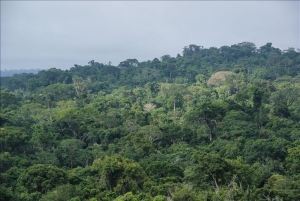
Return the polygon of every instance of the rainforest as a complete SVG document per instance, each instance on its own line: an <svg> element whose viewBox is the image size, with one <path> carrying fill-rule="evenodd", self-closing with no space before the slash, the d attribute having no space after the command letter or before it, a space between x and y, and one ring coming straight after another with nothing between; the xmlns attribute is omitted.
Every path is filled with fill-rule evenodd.
<svg viewBox="0 0 300 201"><path fill-rule="evenodd" d="M7 201L180 201L264 200L273 201L283 201L300 200L300 51L292 48L281 50L268 43L259 47L249 41L227 46L206 48L193 44L184 47L182 53L174 57L167 55L140 62L134 58L128 59L115 66L91 60L85 65L76 64L67 70L52 68L34 73L23 73L1 78L0 115L0 201Z"/></svg>

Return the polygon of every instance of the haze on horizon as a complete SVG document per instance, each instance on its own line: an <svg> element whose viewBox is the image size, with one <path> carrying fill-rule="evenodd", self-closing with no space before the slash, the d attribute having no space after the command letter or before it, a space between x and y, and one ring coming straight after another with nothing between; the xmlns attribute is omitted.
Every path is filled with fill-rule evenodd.
<svg viewBox="0 0 300 201"><path fill-rule="evenodd" d="M106 64L111 61L113 65L118 65L122 61L131 58L137 59L141 62L168 54L172 56L182 53L183 47L192 44L202 45L206 48L228 46L242 42L253 42L258 48L270 41L274 47L284 50L291 47L296 49L300 48L300 23L299 14L300 6L299 1L215 1L211 2L203 1L103 1L1 1L1 69L48 69L53 67L63 69L68 69L76 64L85 65L91 60Z"/></svg>

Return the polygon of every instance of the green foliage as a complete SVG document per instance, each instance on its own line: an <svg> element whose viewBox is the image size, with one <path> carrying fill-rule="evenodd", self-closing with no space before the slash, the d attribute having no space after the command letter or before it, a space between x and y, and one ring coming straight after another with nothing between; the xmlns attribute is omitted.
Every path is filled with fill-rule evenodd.
<svg viewBox="0 0 300 201"><path fill-rule="evenodd" d="M299 161L300 153L300 147L298 144L298 146L288 149L288 155L286 159L286 165L288 169L290 174L299 174L300 172L300 159Z"/></svg>
<svg viewBox="0 0 300 201"><path fill-rule="evenodd" d="M17 74L1 79L0 108L0 200L66 200L70 201L152 200L299 200L300 167L299 163L300 117L300 53L291 48L282 51L269 43L259 48L249 41L228 46L206 48L194 44L184 47L182 54L175 57L168 55L141 62L135 59L128 59L115 66L90 60L86 65L75 65L68 70L62 70L54 68L40 71L36 74L28 73Z"/></svg>
<svg viewBox="0 0 300 201"><path fill-rule="evenodd" d="M68 184L64 184L66 185L61 185L57 187L51 191L47 192L46 194L42 196L40 200L43 201L53 200L60 201L70 200L71 201L79 201L80 199L80 189L75 187L75 186Z"/></svg>
<svg viewBox="0 0 300 201"><path fill-rule="evenodd" d="M257 135L257 127L255 123L251 122L251 117L244 112L242 111L230 110L226 115L218 126L218 132L221 138L226 139L235 139L239 137L249 138L254 137Z"/></svg>
<svg viewBox="0 0 300 201"><path fill-rule="evenodd" d="M26 169L24 173L19 176L17 186L18 191L22 192L33 193L38 192L44 194L59 185L68 183L68 177L67 173L63 170L59 168L49 164L36 164Z"/></svg>
<svg viewBox="0 0 300 201"><path fill-rule="evenodd" d="M71 168L79 166L86 166L92 163L92 159L91 155L88 150L83 149L85 145L85 143L77 139L65 139L67 140L62 140L59 145L55 150L55 153L61 165L67 167Z"/></svg>
<svg viewBox="0 0 300 201"><path fill-rule="evenodd" d="M198 182L205 182L206 184L211 183L216 191L220 191L220 185L224 185L232 176L231 169L232 169L229 163L221 158L219 155L215 154L199 153L195 153L192 157L192 159L195 164L196 165L192 168L194 173L194 178L197 178L198 180L197 182L199 186ZM199 183L202 185L204 184Z"/></svg>
<svg viewBox="0 0 300 201"><path fill-rule="evenodd" d="M108 190L112 190L120 194L130 191L137 192L143 188L143 184L146 178L146 175L141 166L137 163L129 159L124 158L118 155L109 157L107 155L103 160L99 159L95 160L92 166L92 170L100 177L99 184L101 188Z"/></svg>
<svg viewBox="0 0 300 201"><path fill-rule="evenodd" d="M202 123L207 126L207 127L209 131L209 140L212 141L212 139L215 133L215 129L218 123L222 120L223 116L225 116L226 112L226 104L222 102L207 102L197 106L187 113L186 118L187 123L194 127Z"/></svg>
<svg viewBox="0 0 300 201"><path fill-rule="evenodd" d="M163 181L167 178L165 177L174 178L173 180L176 181L180 182L184 175L183 176L183 171L181 168L174 164L166 162L154 161L146 167L146 171L147 175L151 177L154 181Z"/></svg>
<svg viewBox="0 0 300 201"><path fill-rule="evenodd" d="M25 151L26 151L26 145L28 142L28 136L23 128L15 127L11 126L8 126L0 128L0 147L1 151L6 152L10 152L15 154L19 154Z"/></svg>
<svg viewBox="0 0 300 201"><path fill-rule="evenodd" d="M18 95L11 93L5 92L1 92L0 95L0 106L1 110L3 110L7 108L12 107L11 109L15 109L20 103L21 99Z"/></svg>

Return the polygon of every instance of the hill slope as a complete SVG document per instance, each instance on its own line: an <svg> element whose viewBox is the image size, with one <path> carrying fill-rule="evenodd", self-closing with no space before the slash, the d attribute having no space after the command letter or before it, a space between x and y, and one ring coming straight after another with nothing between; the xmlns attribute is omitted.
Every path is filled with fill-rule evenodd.
<svg viewBox="0 0 300 201"><path fill-rule="evenodd" d="M119 66L112 66L93 61L84 66L75 66L68 70L55 69L43 70L35 74L24 73L1 79L0 154L0 184L1 200L168 200L218 200L299 200L300 190L300 76L300 53L292 49L281 51L269 43L257 49L253 43L246 42L229 46L206 48L195 45L184 47L183 53L175 58L165 55L160 58L142 62L132 59L120 62Z"/></svg>

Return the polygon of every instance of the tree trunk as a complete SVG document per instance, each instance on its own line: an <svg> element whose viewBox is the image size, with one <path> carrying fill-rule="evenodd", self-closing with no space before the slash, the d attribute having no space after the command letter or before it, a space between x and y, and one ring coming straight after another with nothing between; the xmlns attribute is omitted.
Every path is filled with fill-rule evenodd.
<svg viewBox="0 0 300 201"><path fill-rule="evenodd" d="M175 122L176 114L176 107L175 100L174 98L174 103L173 107L174 113L174 120Z"/></svg>
<svg viewBox="0 0 300 201"><path fill-rule="evenodd" d="M216 188L216 193L220 192L219 191L219 187L217 181L217 179L214 174L211 174L212 177L214 181Z"/></svg>

